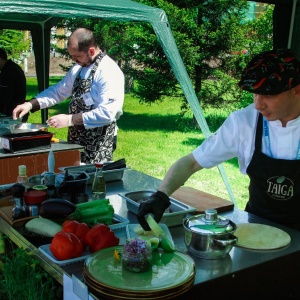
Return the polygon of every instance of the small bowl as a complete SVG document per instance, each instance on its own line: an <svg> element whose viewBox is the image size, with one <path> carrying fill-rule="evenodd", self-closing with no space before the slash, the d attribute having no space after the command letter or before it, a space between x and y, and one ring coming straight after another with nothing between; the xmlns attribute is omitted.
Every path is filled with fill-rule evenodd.
<svg viewBox="0 0 300 300"><path fill-rule="evenodd" d="M43 202L47 198L47 194L45 191L37 190L32 190L24 193L24 200L25 204L30 205L37 205Z"/></svg>
<svg viewBox="0 0 300 300"><path fill-rule="evenodd" d="M32 187L34 191L35 190L40 190L45 191L49 188L45 185L36 185Z"/></svg>

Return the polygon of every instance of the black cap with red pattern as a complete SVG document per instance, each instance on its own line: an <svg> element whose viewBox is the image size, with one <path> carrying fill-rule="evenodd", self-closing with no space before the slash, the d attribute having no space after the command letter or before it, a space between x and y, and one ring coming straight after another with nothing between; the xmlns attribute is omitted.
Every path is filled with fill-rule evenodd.
<svg viewBox="0 0 300 300"><path fill-rule="evenodd" d="M238 85L242 89L256 94L267 95L276 95L286 91L300 84L300 62L293 51L289 49L280 49L276 50L266 51L255 56L248 64L242 73L241 79Z"/></svg>

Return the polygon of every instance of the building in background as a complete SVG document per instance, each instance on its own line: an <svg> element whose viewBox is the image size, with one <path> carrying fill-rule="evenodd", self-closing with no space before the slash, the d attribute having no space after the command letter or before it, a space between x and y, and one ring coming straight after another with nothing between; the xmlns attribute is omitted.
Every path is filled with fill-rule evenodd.
<svg viewBox="0 0 300 300"><path fill-rule="evenodd" d="M259 2L252 1L248 1L249 5L248 13L247 13L245 21L251 21L258 17L259 17L260 13L261 14L266 10L266 6L270 4L268 4Z"/></svg>

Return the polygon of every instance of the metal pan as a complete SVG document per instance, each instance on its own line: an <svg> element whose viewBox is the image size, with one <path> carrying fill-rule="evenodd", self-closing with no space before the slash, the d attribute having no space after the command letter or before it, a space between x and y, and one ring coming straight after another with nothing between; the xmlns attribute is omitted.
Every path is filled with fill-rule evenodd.
<svg viewBox="0 0 300 300"><path fill-rule="evenodd" d="M12 134L29 132L42 131L48 131L48 127L50 127L46 124L30 123L21 123L23 124L18 124L10 125L9 128Z"/></svg>

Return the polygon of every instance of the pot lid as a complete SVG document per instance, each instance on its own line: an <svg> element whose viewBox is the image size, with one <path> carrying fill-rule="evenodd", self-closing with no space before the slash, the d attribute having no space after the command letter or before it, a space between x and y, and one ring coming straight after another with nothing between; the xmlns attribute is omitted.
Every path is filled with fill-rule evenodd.
<svg viewBox="0 0 300 300"><path fill-rule="evenodd" d="M216 209L208 209L207 211L206 209L204 214L194 216L189 218L184 221L184 226L190 230L194 232L204 233L205 234L220 234L232 232L236 228L235 224L228 219L224 218L225 217L218 216L217 211Z"/></svg>

